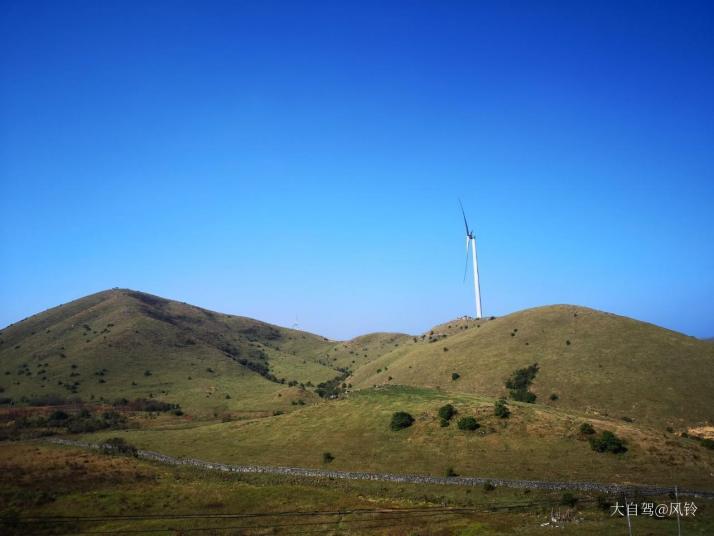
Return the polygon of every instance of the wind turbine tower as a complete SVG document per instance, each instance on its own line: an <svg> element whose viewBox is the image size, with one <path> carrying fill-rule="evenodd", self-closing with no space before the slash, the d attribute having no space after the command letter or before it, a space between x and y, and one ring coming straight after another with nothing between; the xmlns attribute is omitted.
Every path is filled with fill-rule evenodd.
<svg viewBox="0 0 714 536"><path fill-rule="evenodd" d="M466 233L466 261L464 275L464 282L465 280L468 269L469 255L469 248L471 248L473 269L475 303L476 307L476 319L482 319L482 310L479 279L476 240L472 229L469 229L463 206L460 200L459 201L464 221Z"/></svg>

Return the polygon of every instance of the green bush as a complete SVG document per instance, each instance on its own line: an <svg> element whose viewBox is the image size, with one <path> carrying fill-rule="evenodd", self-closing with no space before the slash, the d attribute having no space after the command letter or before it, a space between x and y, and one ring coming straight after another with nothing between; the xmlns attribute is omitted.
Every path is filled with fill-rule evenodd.
<svg viewBox="0 0 714 536"><path fill-rule="evenodd" d="M526 390L512 390L510 393L511 397L516 401L528 403L534 403L537 397L534 393Z"/></svg>
<svg viewBox="0 0 714 536"><path fill-rule="evenodd" d="M703 438L700 442L702 446L709 449L714 450L714 440L707 438Z"/></svg>
<svg viewBox="0 0 714 536"><path fill-rule="evenodd" d="M608 431L604 431L598 436L594 436L589 439L590 444L592 449L600 453L608 452L616 454L625 452L629 449L625 446L625 441L618 437L612 432Z"/></svg>
<svg viewBox="0 0 714 536"><path fill-rule="evenodd" d="M390 425L391 430L396 431L410 427L414 423L414 418L408 413L401 411L393 414Z"/></svg>
<svg viewBox="0 0 714 536"><path fill-rule="evenodd" d="M473 416L462 417L458 422L458 428L461 430L473 431L479 428L480 425Z"/></svg>
<svg viewBox="0 0 714 536"><path fill-rule="evenodd" d="M536 399L536 395L530 392L529 388L539 370L539 364L535 363L525 368L518 369L506 380L505 385L510 391L510 395L514 400L529 403L534 403Z"/></svg>
<svg viewBox="0 0 714 536"><path fill-rule="evenodd" d="M71 417L65 412L61 410L56 410L49 416L48 420L51 421L65 421Z"/></svg>
<svg viewBox="0 0 714 536"><path fill-rule="evenodd" d="M581 434L587 435L591 435L595 433L595 430L591 423L587 422L585 422L581 424L580 429L579 429Z"/></svg>
<svg viewBox="0 0 714 536"><path fill-rule="evenodd" d="M330 463L336 458L329 452L324 452L322 456L323 462L324 463Z"/></svg>
<svg viewBox="0 0 714 536"><path fill-rule="evenodd" d="M453 372L451 376L453 382L459 379L460 378L460 374L457 372Z"/></svg>
<svg viewBox="0 0 714 536"><path fill-rule="evenodd" d="M517 369L506 382L505 384L507 388L515 390L526 389L530 386L538 371L539 367L537 363L535 363L525 368Z"/></svg>
<svg viewBox="0 0 714 536"><path fill-rule="evenodd" d="M117 454L136 457L138 453L136 447L126 442L123 438L115 437L107 439L101 446L101 451L106 454Z"/></svg>
<svg viewBox="0 0 714 536"><path fill-rule="evenodd" d="M501 399L496 401L494 405L494 413L497 417L505 419L509 417L511 413L508 407L505 399Z"/></svg>
<svg viewBox="0 0 714 536"><path fill-rule="evenodd" d="M454 477L459 476L458 473L455 472L454 468L450 466L446 469L445 474L446 477Z"/></svg>
<svg viewBox="0 0 714 536"><path fill-rule="evenodd" d="M438 416L443 420L450 421L453 416L457 413L456 410L452 404L447 404L439 408L438 412Z"/></svg>
<svg viewBox="0 0 714 536"><path fill-rule="evenodd" d="M566 492L562 494L560 504L566 506L573 507L577 504L578 500L573 494L569 492Z"/></svg>

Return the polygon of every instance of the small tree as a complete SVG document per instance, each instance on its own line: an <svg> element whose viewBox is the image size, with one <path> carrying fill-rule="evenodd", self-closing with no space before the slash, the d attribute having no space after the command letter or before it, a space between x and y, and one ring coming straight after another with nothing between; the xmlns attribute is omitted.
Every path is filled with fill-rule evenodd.
<svg viewBox="0 0 714 536"><path fill-rule="evenodd" d="M456 410L452 404L447 404L438 409L438 416L442 419L449 421L457 413Z"/></svg>
<svg viewBox="0 0 714 536"><path fill-rule="evenodd" d="M591 423L587 422L585 422L581 424L580 429L579 429L581 434L587 435L591 435L595 433L595 430Z"/></svg>
<svg viewBox="0 0 714 536"><path fill-rule="evenodd" d="M329 452L324 452L322 456L323 462L324 463L330 463L336 458Z"/></svg>
<svg viewBox="0 0 714 536"><path fill-rule="evenodd" d="M510 391L510 396L515 400L530 403L534 403L536 399L536 395L528 390L539 370L539 364L535 363L525 368L517 369L506 381L505 385Z"/></svg>
<svg viewBox="0 0 714 536"><path fill-rule="evenodd" d="M589 439L590 444L592 449L598 452L604 453L605 452L610 452L616 454L623 453L628 450L625 445L625 441L618 437L612 432L604 430L600 436L594 436Z"/></svg>
<svg viewBox="0 0 714 536"><path fill-rule="evenodd" d="M453 382L459 379L460 378L460 374L457 372L453 372L451 376Z"/></svg>
<svg viewBox="0 0 714 536"><path fill-rule="evenodd" d="M473 431L479 428L480 425L473 416L462 417L458 422L458 427L460 430Z"/></svg>
<svg viewBox="0 0 714 536"><path fill-rule="evenodd" d="M408 413L401 411L393 414L390 425L391 430L396 431L406 428L410 427L414 422L414 418Z"/></svg>
<svg viewBox="0 0 714 536"><path fill-rule="evenodd" d="M454 477L458 476L453 467L449 466L446 470L445 475L447 478L450 477Z"/></svg>
<svg viewBox="0 0 714 536"><path fill-rule="evenodd" d="M494 405L494 412L495 416L505 419L509 417L511 413L508 407L505 399L501 399L496 401Z"/></svg>

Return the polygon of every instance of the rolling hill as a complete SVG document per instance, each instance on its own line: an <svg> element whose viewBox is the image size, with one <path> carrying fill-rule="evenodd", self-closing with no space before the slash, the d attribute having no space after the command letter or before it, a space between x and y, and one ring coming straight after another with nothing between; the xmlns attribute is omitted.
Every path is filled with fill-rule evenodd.
<svg viewBox="0 0 714 536"><path fill-rule="evenodd" d="M710 422L714 419L714 346L707 342L636 320L577 306L557 305L531 309L488 320L461 319L435 327L432 331L419 337L417 343L399 347L358 369L348 380L355 389L387 384L397 384L438 388L443 390L480 394L495 397L508 395L504 382L517 370L537 363L539 368L530 390L537 395L537 402L560 408L639 421L660 426L682 427ZM458 373L458 379L452 379L452 373Z"/></svg>
<svg viewBox="0 0 714 536"><path fill-rule="evenodd" d="M643 322L582 307L562 305L535 308L492 319L476 320L463 318L440 325L420 336L377 332L346 341L331 341L321 336L277 326L249 318L223 314L129 289L112 289L55 307L0 330L0 385L3 397L18 401L56 397L79 397L87 401L152 397L179 404L193 414L211 416L242 413L248 416L295 409L297 401L316 402L315 386L342 377L351 391L389 384L415 386L490 397L508 396L505 381L518 369L539 364L530 389L538 403L565 410L683 430L689 427L712 425L714 402L714 345Z"/></svg>
<svg viewBox="0 0 714 536"><path fill-rule="evenodd" d="M0 385L4 390L3 396L18 400L41 399L49 397L75 397L97 401L151 396L181 405L193 412L216 413L289 409L293 401L300 399L306 402L317 397L307 388L341 375L340 368L377 357L385 348L382 335L359 343L360 356L348 354L355 342L340 343L312 334L280 327L244 317L223 314L133 290L114 289L97 293L45 311L0 330ZM387 335L389 340L399 335Z"/></svg>
<svg viewBox="0 0 714 536"><path fill-rule="evenodd" d="M132 290L113 289L61 305L0 330L0 382L3 397L21 403L50 396L79 397L86 401L149 397L180 404L195 420L183 416L135 417L131 429L100 432L86 436L91 442L118 435L138 446L170 454L218 461L313 467L324 465L323 453L330 452L334 469L442 474L451 466L460 474L507 478L672 484L708 489L714 472L714 451L695 437L712 424L714 345L642 322L581 307L562 305L536 308L489 320L458 319L438 326L420 336L378 332L343 342L242 317L222 314ZM501 419L494 414L494 400L509 393L504 384L513 373L536 363L529 390L537 396L534 404L510 401L511 418ZM610 430L626 442L627 452L615 454L594 451L579 426L588 421L598 433ZM474 416L481 427L470 433L453 424L442 427L436 412L445 403L454 404L459 416ZM413 426L398 432L390 431L389 420L396 411L408 411L415 419ZM345 383L338 399L322 399L316 393L319 382Z"/></svg>

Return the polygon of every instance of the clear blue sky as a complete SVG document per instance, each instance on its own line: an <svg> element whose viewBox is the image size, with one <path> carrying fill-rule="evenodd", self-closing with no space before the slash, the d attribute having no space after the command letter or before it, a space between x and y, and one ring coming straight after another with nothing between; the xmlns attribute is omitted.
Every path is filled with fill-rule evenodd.
<svg viewBox="0 0 714 536"><path fill-rule="evenodd" d="M113 286L134 288L214 309L290 326L298 315L300 327L338 339L376 330L420 331L473 310L472 291L463 282L464 236L457 198L461 196L478 238L485 314L497 315L548 303L576 303L631 316L698 336L714 336L714 2L315 2L0 1L0 326L60 303Z"/></svg>

